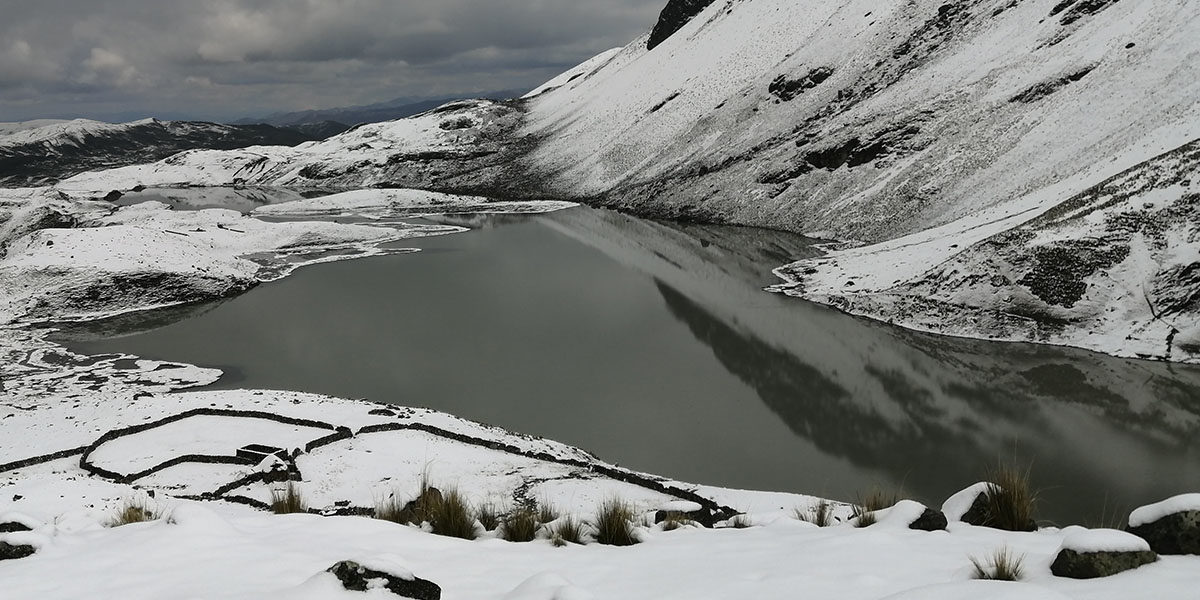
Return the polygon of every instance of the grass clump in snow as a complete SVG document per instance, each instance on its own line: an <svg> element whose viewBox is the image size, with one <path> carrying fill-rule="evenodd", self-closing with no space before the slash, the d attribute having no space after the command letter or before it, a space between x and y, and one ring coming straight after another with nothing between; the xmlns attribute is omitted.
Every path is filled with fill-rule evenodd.
<svg viewBox="0 0 1200 600"><path fill-rule="evenodd" d="M477 538L475 512L465 497L457 489L449 489L440 495L440 499L433 502L429 509L429 521L434 534L470 540Z"/></svg>
<svg viewBox="0 0 1200 600"><path fill-rule="evenodd" d="M855 517L854 520L854 526L860 528L869 527L877 523L878 518L876 513L872 511L867 511L863 506L856 506L854 510Z"/></svg>
<svg viewBox="0 0 1200 600"><path fill-rule="evenodd" d="M1021 470L1010 465L1001 464L988 470L987 480L990 484L985 492L984 525L999 529L1011 531L1027 531L1036 527L1035 513L1038 493L1031 488L1028 468Z"/></svg>
<svg viewBox="0 0 1200 600"><path fill-rule="evenodd" d="M633 521L635 516L633 508L627 503L617 498L613 498L603 502L598 509L593 525L596 531L596 542L601 544L619 546L628 546L639 542L635 534Z"/></svg>
<svg viewBox="0 0 1200 600"><path fill-rule="evenodd" d="M143 500L130 498L125 500L116 513L108 522L108 527L117 527L134 523L147 522L157 520L162 517L161 511L156 508L151 507Z"/></svg>
<svg viewBox="0 0 1200 600"><path fill-rule="evenodd" d="M832 505L827 500L821 499L817 505L806 509L795 509L796 518L802 521L811 523L820 527L829 527L832 523Z"/></svg>
<svg viewBox="0 0 1200 600"><path fill-rule="evenodd" d="M493 531L498 529L501 523L500 516L494 504L488 502L479 506L476 512L477 519L486 531Z"/></svg>
<svg viewBox="0 0 1200 600"><path fill-rule="evenodd" d="M500 532L502 539L512 542L529 542L535 540L540 526L538 511L528 506L520 506L511 511L504 517Z"/></svg>
<svg viewBox="0 0 1200 600"><path fill-rule="evenodd" d="M572 517L566 517L559 522L553 529L551 540L554 545L559 547L567 545L568 543L577 544L583 544L583 527L581 522Z"/></svg>
<svg viewBox="0 0 1200 600"><path fill-rule="evenodd" d="M557 509L552 504L547 501L542 501L538 510L538 520L543 524L552 522L558 519L560 515Z"/></svg>
<svg viewBox="0 0 1200 600"><path fill-rule="evenodd" d="M860 494L858 502L853 509L856 527L869 527L877 522L876 512L892 507L902 499L902 494L896 491L886 491L877 485L864 496Z"/></svg>
<svg viewBox="0 0 1200 600"><path fill-rule="evenodd" d="M974 579L1010 581L1019 581L1023 576L1023 568L1022 563L1025 555L1015 555L1008 547L1002 547L994 552L990 559L985 562L975 557L970 558L975 570Z"/></svg>
<svg viewBox="0 0 1200 600"><path fill-rule="evenodd" d="M308 506L301 492L294 482L289 481L287 487L281 490L272 490L271 495L271 510L276 514L308 513Z"/></svg>

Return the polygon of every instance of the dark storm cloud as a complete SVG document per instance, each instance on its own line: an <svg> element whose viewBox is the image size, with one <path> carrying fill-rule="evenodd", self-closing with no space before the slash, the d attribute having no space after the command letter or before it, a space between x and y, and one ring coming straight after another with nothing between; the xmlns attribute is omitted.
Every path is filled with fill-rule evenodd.
<svg viewBox="0 0 1200 600"><path fill-rule="evenodd" d="M1 0L0 5L0 121L56 116L164 115L226 118L255 113L375 102L399 96L421 97L533 86L600 51L626 43L649 28L665 0L19 0Z"/></svg>

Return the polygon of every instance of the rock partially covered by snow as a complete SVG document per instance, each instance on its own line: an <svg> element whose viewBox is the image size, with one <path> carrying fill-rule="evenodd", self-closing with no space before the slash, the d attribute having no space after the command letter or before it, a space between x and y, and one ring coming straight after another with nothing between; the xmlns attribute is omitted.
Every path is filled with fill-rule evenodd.
<svg viewBox="0 0 1200 600"><path fill-rule="evenodd" d="M1161 502L1136 509L1129 517L1129 531L1147 541L1152 549L1160 554L1200 554L1200 494L1184 494Z"/></svg>
<svg viewBox="0 0 1200 600"><path fill-rule="evenodd" d="M962 521L975 504L990 488L991 484L987 482L978 482L950 496L942 505L942 511L949 521Z"/></svg>
<svg viewBox="0 0 1200 600"><path fill-rule="evenodd" d="M1064 531L1065 535L1061 549L1051 567L1052 573L1057 576L1078 579L1087 579L1110 576L1155 562L1158 558L1146 541L1132 534L1112 529L1099 529L1091 530L1080 527L1069 527Z"/></svg>
<svg viewBox="0 0 1200 600"><path fill-rule="evenodd" d="M876 512L877 525L882 527L903 528L925 531L931 531L944 530L947 525L947 519L941 511L931 509L920 503L912 500L902 500L893 506Z"/></svg>
<svg viewBox="0 0 1200 600"><path fill-rule="evenodd" d="M430 581L416 577L406 568L389 558L385 557L358 562L354 561L342 561L326 570L335 576L347 590L364 592L370 590L384 589L400 597L422 600L439 600L441 596L441 587Z"/></svg>

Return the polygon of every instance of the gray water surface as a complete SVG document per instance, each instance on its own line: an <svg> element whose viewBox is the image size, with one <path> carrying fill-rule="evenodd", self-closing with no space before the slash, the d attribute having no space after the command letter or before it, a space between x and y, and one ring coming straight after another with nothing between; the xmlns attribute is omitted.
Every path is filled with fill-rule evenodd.
<svg viewBox="0 0 1200 600"><path fill-rule="evenodd" d="M977 480L999 459L1031 461L1035 483L1043 488L1043 517L1061 523L1088 522L1200 486L1200 368L1120 359L1064 348L983 342L914 333L763 291L775 266L817 253L806 238L758 229L661 223L583 207L540 216L447 217L442 220L475 228L471 233L404 242L424 252L313 266L228 301L89 326L67 332L73 350L89 353L126 353L225 369L219 388L289 389L433 408L581 447L624 466L705 484L809 493L848 500L876 485L901 488L932 505Z"/></svg>

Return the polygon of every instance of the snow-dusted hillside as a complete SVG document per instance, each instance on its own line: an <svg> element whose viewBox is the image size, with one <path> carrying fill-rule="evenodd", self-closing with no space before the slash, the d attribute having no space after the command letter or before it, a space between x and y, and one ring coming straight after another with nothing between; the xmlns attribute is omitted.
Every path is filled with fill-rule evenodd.
<svg viewBox="0 0 1200 600"><path fill-rule="evenodd" d="M187 149L200 148L234 149L257 144L293 145L315 138L298 131L263 125L226 125L198 122L143 120L128 123L116 124L82 119L67 121L49 120L0 124L0 185L34 185L57 181L90 169L107 168L154 161Z"/></svg>
<svg viewBox="0 0 1200 600"><path fill-rule="evenodd" d="M523 146L510 136L522 117L519 109L509 104L490 101L455 102L408 119L362 125L326 140L301 144L295 147L258 146L235 150L190 150L158 162L82 174L62 182L58 187L75 194L100 195L113 190L126 191L140 185L159 187L198 185L202 186L243 185L307 187L402 187L455 188L474 183L486 188L501 178L489 169L510 162L506 157Z"/></svg>
<svg viewBox="0 0 1200 600"><path fill-rule="evenodd" d="M1198 167L1188 146L1200 137L1200 4L1164 1L872 1L718 0L654 49L638 39L598 70L532 100L526 132L544 140L526 160L548 175L549 189L600 197L604 203L644 213L750 223L882 244L797 264L781 273L798 282L790 293L902 325L956 335L1069 344L1130 356L1196 361L1200 298L1195 280L1197 235L1189 183ZM1046 213L1041 225L1020 226Z"/></svg>

